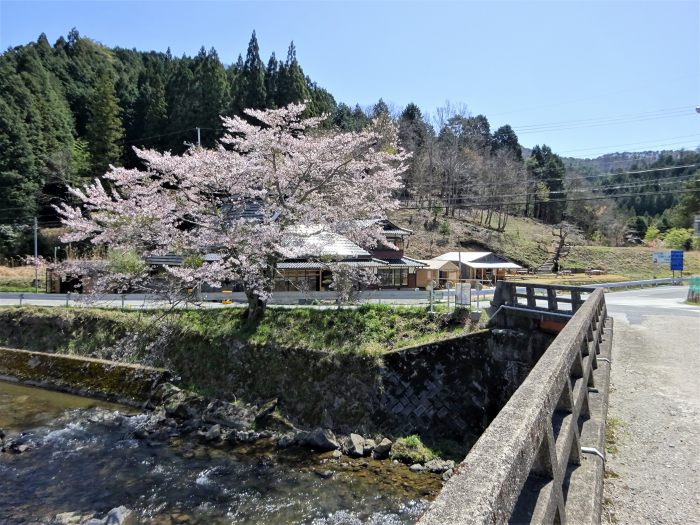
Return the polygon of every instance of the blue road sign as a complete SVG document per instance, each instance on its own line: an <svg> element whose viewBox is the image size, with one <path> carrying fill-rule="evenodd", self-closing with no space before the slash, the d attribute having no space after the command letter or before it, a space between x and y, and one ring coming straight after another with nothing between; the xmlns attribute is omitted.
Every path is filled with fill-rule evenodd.
<svg viewBox="0 0 700 525"><path fill-rule="evenodd" d="M683 271L683 250L671 250L670 269L672 271Z"/></svg>

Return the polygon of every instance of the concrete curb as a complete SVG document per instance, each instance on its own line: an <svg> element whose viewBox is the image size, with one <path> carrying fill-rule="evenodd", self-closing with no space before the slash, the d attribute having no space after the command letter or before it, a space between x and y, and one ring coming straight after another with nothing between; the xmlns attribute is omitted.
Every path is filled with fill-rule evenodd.
<svg viewBox="0 0 700 525"><path fill-rule="evenodd" d="M136 406L140 406L148 400L156 386L170 378L170 371L139 365L121 363L93 358L47 353L0 347L0 378L25 384Z"/></svg>

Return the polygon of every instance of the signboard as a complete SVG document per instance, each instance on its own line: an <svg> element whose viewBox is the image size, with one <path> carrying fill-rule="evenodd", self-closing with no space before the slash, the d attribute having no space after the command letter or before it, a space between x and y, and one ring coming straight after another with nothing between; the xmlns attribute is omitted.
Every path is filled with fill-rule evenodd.
<svg viewBox="0 0 700 525"><path fill-rule="evenodd" d="M672 250L670 253L670 270L675 271L683 271L683 250Z"/></svg>
<svg viewBox="0 0 700 525"><path fill-rule="evenodd" d="M471 287L469 283L459 283L459 281L456 285L457 304L469 306L471 302Z"/></svg>
<svg viewBox="0 0 700 525"><path fill-rule="evenodd" d="M695 233L696 236L700 237L700 215L696 215L694 219L694 223Z"/></svg>
<svg viewBox="0 0 700 525"><path fill-rule="evenodd" d="M653 252L653 264L670 264L671 260L671 252L667 251L665 252Z"/></svg>

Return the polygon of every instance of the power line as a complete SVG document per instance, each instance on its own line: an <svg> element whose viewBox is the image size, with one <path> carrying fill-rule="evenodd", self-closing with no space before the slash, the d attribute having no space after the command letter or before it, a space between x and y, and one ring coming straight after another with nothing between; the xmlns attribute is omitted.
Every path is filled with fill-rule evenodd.
<svg viewBox="0 0 700 525"><path fill-rule="evenodd" d="M189 128L185 129L162 134L146 137L124 141L125 144L131 143L135 143L163 137L189 132L196 131L197 128ZM205 129L204 127L199 129Z"/></svg>
<svg viewBox="0 0 700 525"><path fill-rule="evenodd" d="M632 175L646 173L661 172L673 170L691 168L700 166L700 164L685 164L683 165L678 165L640 170L633 170L618 172L613 172L577 177L568 177L537 179L533 179L532 182L552 182L556 181L571 182L592 179L625 175ZM637 186L641 187L656 184L666 184L679 182L683 182L683 178L690 176L691 174L679 175L673 178L667 177L660 181L646 180L641 180L627 183L616 187L610 186L593 186L589 188L563 190L563 192L569 193L574 192L599 191L609 189L621 189L625 187L633 187ZM8 213L16 211L25 211L30 218L36 215L32 212L24 207L12 207L0 209L0 213ZM467 185L468 190L486 188L493 189L502 188L504 185L484 184L473 184ZM36 217L54 219L57 215L41 214ZM531 193L515 194L508 196L518 196L539 195L535 192ZM463 197L454 197L460 199Z"/></svg>
<svg viewBox="0 0 700 525"><path fill-rule="evenodd" d="M579 193L598 193L602 191L625 189L629 190L637 188L643 189L649 186L660 186L685 182L700 182L700 179L676 179L670 180L665 180L657 182L653 181L638 182L619 185L589 188L553 190L548 191L547 195L567 195ZM541 194L533 190L533 192L506 194L497 194L493 197L503 198L504 197L537 197ZM433 197L445 203L452 203L456 201L463 201L466 197L457 195L446 197ZM478 199L490 200L493 196L481 195L477 195ZM688 189L679 190L680 193L692 190ZM417 199L411 199L403 202L409 202Z"/></svg>
<svg viewBox="0 0 700 525"><path fill-rule="evenodd" d="M558 177L538 179L532 179L530 182L536 183L541 182L549 182L562 181L565 183L591 179L597 179L625 175L630 175L666 171L696 167L700 166L700 164L688 164L650 169L615 172L576 177ZM483 183L475 184L467 184L468 189L489 188L503 187L496 184ZM648 180L640 181L648 185L652 182ZM524 181L521 180L517 182L521 185ZM677 177L689 176L687 175L678 175ZM662 180L667 180L667 177Z"/></svg>
<svg viewBox="0 0 700 525"><path fill-rule="evenodd" d="M537 106L533 106L525 108L519 108L516 110L498 113L490 113L491 117L495 116L508 115L541 109L566 105L573 104L584 101L602 98L608 98L613 95L646 89L645 87L641 87L638 85L631 88L627 88L610 92L602 93L597 94L570 100ZM671 80L678 80L685 79L691 76L690 74L685 74Z"/></svg>
<svg viewBox="0 0 700 525"><path fill-rule="evenodd" d="M641 141L623 144L610 145L606 145L593 147L573 149L573 150L558 151L557 154L560 155L574 152L595 150L607 148L620 147L641 144L649 144L653 147L667 145L671 145L689 142L691 140L675 143L670 143L664 144L663 141L674 140L684 138L700 138L700 134L693 134L689 135L686 135L651 141Z"/></svg>
<svg viewBox="0 0 700 525"><path fill-rule="evenodd" d="M671 112L686 111L693 108L689 105L684 105L667 108L663 108L634 113L628 113L606 116L600 116L577 119L550 122L546 123L532 124L528 124L518 127L522 128L541 127L547 127L555 125L570 125L574 124L595 122L605 120L628 118L635 118Z"/></svg>
<svg viewBox="0 0 700 525"><path fill-rule="evenodd" d="M517 125L511 126L515 129L526 131L534 131L552 128L587 126L587 125L622 121L661 117L678 114L690 114L694 113L694 107L689 105L672 107L636 113L631 113L606 116L601 116L579 119L549 122L545 123Z"/></svg>
<svg viewBox="0 0 700 525"><path fill-rule="evenodd" d="M602 200L651 195L687 193L700 193L700 189L693 189L689 190L671 190L637 193L610 195L571 199L550 199L538 201L536 204L545 204L555 202L576 202ZM464 204L449 206L460 209L502 206L507 206L530 205L535 203L526 201L514 202L490 202L481 204L473 203ZM425 210L425 207L415 206L402 206L401 209ZM436 203L433 208L443 209L447 206Z"/></svg>

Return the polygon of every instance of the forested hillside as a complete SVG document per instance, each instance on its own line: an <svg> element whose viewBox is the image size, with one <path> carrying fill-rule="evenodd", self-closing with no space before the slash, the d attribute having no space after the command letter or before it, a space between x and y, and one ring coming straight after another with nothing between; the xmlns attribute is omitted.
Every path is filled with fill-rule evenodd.
<svg viewBox="0 0 700 525"><path fill-rule="evenodd" d="M59 225L51 204L67 198L66 185L81 185L104 174L109 164L131 166L137 162L132 147L151 148L181 153L200 139L202 147L214 147L222 132L220 115L241 115L244 108L272 108L306 100L308 115L329 114L325 129L358 130L370 125L390 134L389 121L395 122L401 146L413 153L400 197L403 208L429 210L431 218L425 226L438 234L456 210L470 210L468 217L481 227L503 232L510 216L519 215L554 225L564 220L574 224L589 240L616 245L657 237L674 227L689 227L693 213L700 211L700 183L695 180L699 153L616 154L596 162L561 158L546 145L523 149L514 130L508 124L492 131L487 117L447 105L432 116L424 115L414 103L392 112L382 100L370 108L340 104L331 95L302 71L293 42L282 60L273 54L264 63L254 32L246 51L235 63L225 67L215 50L202 49L195 57L174 57L171 53L106 47L73 31L51 44L43 34L35 42L6 50L0 57L0 258L28 253L34 216L44 230ZM51 254L50 243L43 242L41 250Z"/></svg>

